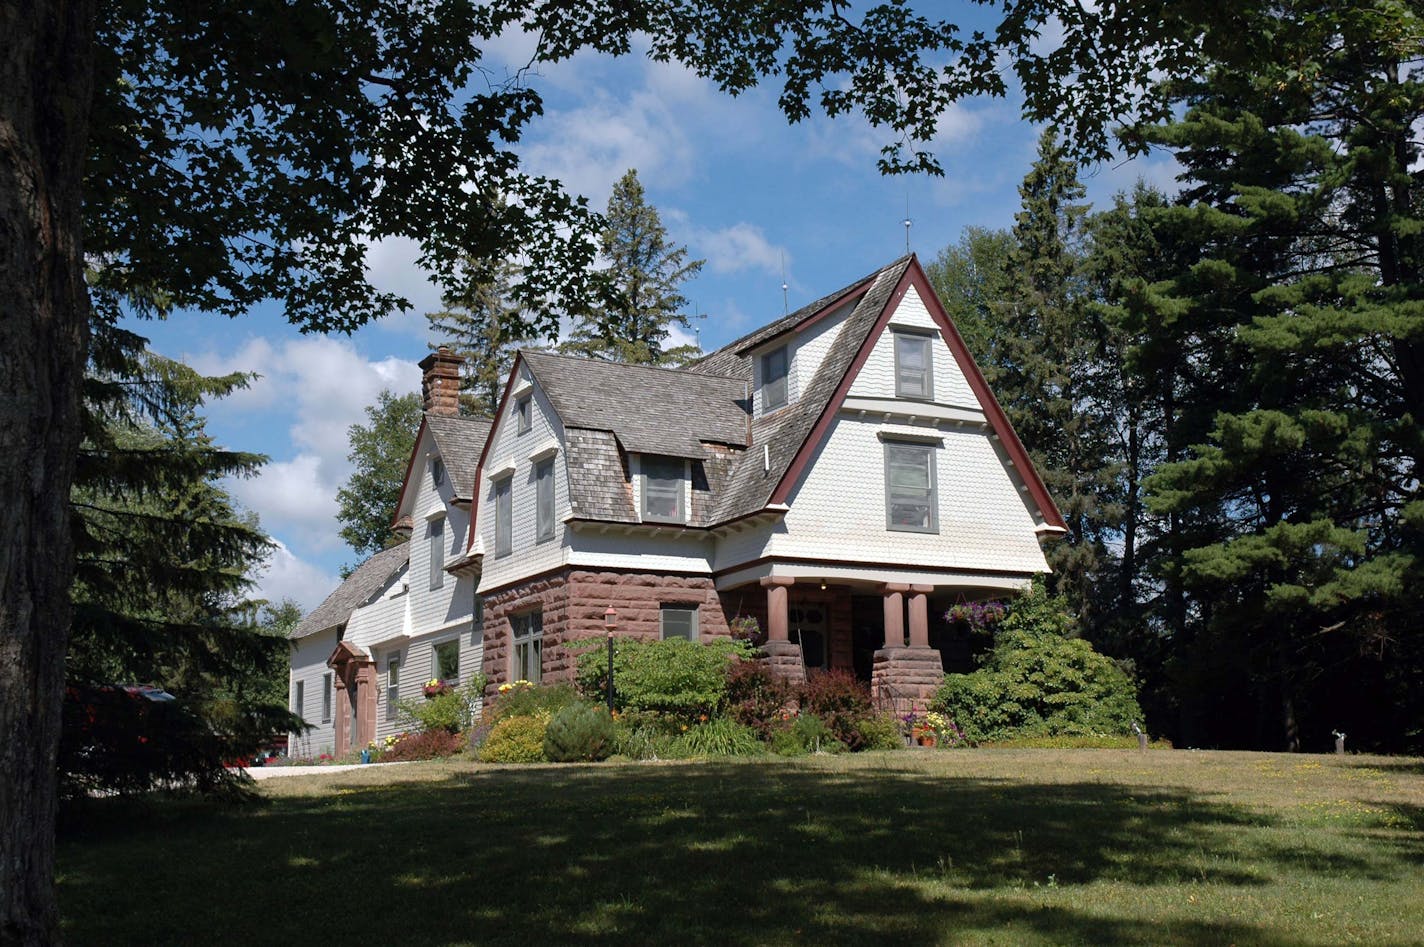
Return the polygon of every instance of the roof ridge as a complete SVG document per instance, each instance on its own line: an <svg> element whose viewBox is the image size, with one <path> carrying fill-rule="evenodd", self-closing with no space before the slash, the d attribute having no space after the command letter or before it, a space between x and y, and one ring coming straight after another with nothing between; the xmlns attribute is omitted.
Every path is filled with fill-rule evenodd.
<svg viewBox="0 0 1424 947"><path fill-rule="evenodd" d="M668 367L637 363L622 362L536 349L519 349L520 353L526 355L530 354L586 364L596 364L615 368L645 370L680 375L686 373L686 367ZM705 377L725 379L731 381L741 381L734 376L717 373L699 373Z"/></svg>

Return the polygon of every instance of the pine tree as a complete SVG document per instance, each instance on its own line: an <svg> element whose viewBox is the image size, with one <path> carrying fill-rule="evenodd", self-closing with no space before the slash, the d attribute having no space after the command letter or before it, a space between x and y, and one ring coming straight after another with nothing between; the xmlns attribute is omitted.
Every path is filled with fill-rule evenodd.
<svg viewBox="0 0 1424 947"><path fill-rule="evenodd" d="M518 348L532 341L521 328L528 323L524 306L516 300L512 287L518 269L509 263L495 264L493 278L467 286L442 298L443 310L427 315L436 340L431 343L432 350L443 344L465 359L462 369L461 388L473 396L471 407L476 414L493 417Z"/></svg>
<svg viewBox="0 0 1424 947"><path fill-rule="evenodd" d="M1014 248L1014 237L1009 231L970 226L964 229L958 242L943 249L926 268L926 274L975 359L979 364L992 388L998 381L1000 335L995 306L1011 293L1014 280L1007 262Z"/></svg>
<svg viewBox="0 0 1424 947"><path fill-rule="evenodd" d="M578 318L564 351L610 360L641 364L677 364L699 355L695 346L685 345L668 349L664 347L674 326L691 329L692 319L686 312L688 301L681 291L682 284L698 274L705 261L688 259L687 249L670 242L656 208L647 202L635 169L631 169L615 184L607 206L600 250L608 265L599 273L602 302Z"/></svg>
<svg viewBox="0 0 1424 947"><path fill-rule="evenodd" d="M423 415L421 399L414 393L398 396L383 389L376 404L366 408L367 424L354 424L347 430L351 449L347 459L353 464L352 473L337 494L338 509L337 518L342 525L339 533L351 549L364 558L400 542L401 538L392 529L401 487Z"/></svg>

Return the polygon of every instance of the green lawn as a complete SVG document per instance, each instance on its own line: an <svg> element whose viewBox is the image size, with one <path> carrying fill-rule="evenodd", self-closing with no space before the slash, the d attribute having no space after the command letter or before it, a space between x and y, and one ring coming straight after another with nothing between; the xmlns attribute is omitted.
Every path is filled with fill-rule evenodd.
<svg viewBox="0 0 1424 947"><path fill-rule="evenodd" d="M420 764L264 782L265 805L231 808L208 804L100 801L67 822L61 833L61 903L67 940L76 944L208 942L213 941L416 944L884 943L1424 944L1424 762L1398 759L1183 752L980 750L896 753L749 762L520 767Z"/></svg>

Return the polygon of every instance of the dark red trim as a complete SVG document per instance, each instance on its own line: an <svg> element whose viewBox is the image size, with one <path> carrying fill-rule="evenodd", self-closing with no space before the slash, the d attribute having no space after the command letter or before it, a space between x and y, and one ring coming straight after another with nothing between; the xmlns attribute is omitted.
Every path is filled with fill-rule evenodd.
<svg viewBox="0 0 1424 947"><path fill-rule="evenodd" d="M736 354L741 355L754 349L761 348L790 333L803 331L831 314L850 298L858 293L862 293L874 282L874 276L848 288L831 302L807 317L771 335L737 349Z"/></svg>
<svg viewBox="0 0 1424 947"><path fill-rule="evenodd" d="M1018 576L1031 577L1039 573L1010 570L944 566L930 567L901 563L785 556L766 556L711 572L714 578L766 564L788 564L862 568L873 568L930 573L962 573L987 576ZM849 581L856 581L845 577L840 577ZM812 581L811 577L806 577L806 581ZM833 577L827 576L829 582Z"/></svg>
<svg viewBox="0 0 1424 947"><path fill-rule="evenodd" d="M482 481L482 474L489 451L500 425L504 418L504 411L520 366L525 362L522 351L517 354L492 421L490 431L480 454L471 491L469 527L467 531L467 539L466 554L473 546L477 533L477 520L479 504L482 492L479 485Z"/></svg>
<svg viewBox="0 0 1424 947"><path fill-rule="evenodd" d="M411 453L398 497L398 503L394 518L391 524L392 529L395 529L401 518L401 512L406 491L409 485L416 458L423 435L426 429L426 419L423 412L422 418Z"/></svg>
<svg viewBox="0 0 1424 947"><path fill-rule="evenodd" d="M916 256L912 256L906 269L846 373L772 494L771 503L783 503L802 474L835 418L854 380L910 287L916 289L985 413L986 419L1020 472L1048 526L1067 529L1062 516L1021 442L931 285Z"/></svg>

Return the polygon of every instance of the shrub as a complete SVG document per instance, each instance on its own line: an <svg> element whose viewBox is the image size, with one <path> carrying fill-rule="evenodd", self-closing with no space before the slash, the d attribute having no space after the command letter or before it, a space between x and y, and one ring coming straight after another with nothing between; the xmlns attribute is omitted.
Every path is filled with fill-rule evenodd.
<svg viewBox="0 0 1424 947"><path fill-rule="evenodd" d="M498 722L491 731L481 751L481 759L486 762L497 763L526 763L541 762L545 760L543 747L548 718L541 715L516 715L506 717Z"/></svg>
<svg viewBox="0 0 1424 947"><path fill-rule="evenodd" d="M789 725L776 732L773 737L773 747L779 754L791 756L817 752L838 753L846 750L846 745L823 719L813 714L803 713L792 720Z"/></svg>
<svg viewBox="0 0 1424 947"><path fill-rule="evenodd" d="M765 751L765 747L754 730L725 717L720 717L692 726L676 740L676 745L669 747L673 754L684 757L740 757L762 755Z"/></svg>
<svg viewBox="0 0 1424 947"><path fill-rule="evenodd" d="M464 749L465 741L461 735L444 729L433 729L415 733L408 733L400 736L389 746L380 751L379 759L383 762L409 761L443 759L457 755Z"/></svg>
<svg viewBox="0 0 1424 947"><path fill-rule="evenodd" d="M860 750L862 746L858 722L874 712L869 687L846 671L833 670L811 677L799 692L802 716L809 714L821 719L839 741L852 750Z"/></svg>
<svg viewBox="0 0 1424 947"><path fill-rule="evenodd" d="M605 708L585 703L575 703L566 707L553 716L546 728L543 743L543 754L552 762L588 762L606 759L614 750L614 725Z"/></svg>
<svg viewBox="0 0 1424 947"><path fill-rule="evenodd" d="M1132 721L1142 719L1133 684L1125 672L1110 659L1095 652L1087 641L1017 630L1003 632L983 668L970 674L948 674L933 704L958 724L967 739L975 743L1024 736L1086 736L1129 733Z"/></svg>
<svg viewBox="0 0 1424 947"><path fill-rule="evenodd" d="M492 723L497 723L510 717L543 715L545 719L549 719L560 711L578 701L578 694L570 684L524 685L502 686L501 692L495 699L489 716Z"/></svg>
<svg viewBox="0 0 1424 947"><path fill-rule="evenodd" d="M616 641L614 662L615 706L618 710L649 711L674 715L689 722L702 714L711 715L722 703L726 693L726 669L737 656L750 657L751 649L744 642L722 639L699 643L678 639L650 641L624 639ZM578 677L580 691L592 700L605 694L607 668L605 652L595 649L580 654Z"/></svg>
<svg viewBox="0 0 1424 947"><path fill-rule="evenodd" d="M1100 736L1025 736L990 742L982 745L993 748L1014 749L1107 749L1135 750L1139 747L1136 736L1121 736L1105 735ZM1168 750L1173 748L1170 741L1160 739L1150 742L1149 747L1154 750Z"/></svg>
<svg viewBox="0 0 1424 947"><path fill-rule="evenodd" d="M400 701L397 706L402 720L422 731L442 730L453 734L468 729L472 724L486 684L486 678L481 674L476 674L463 686L446 690L434 697Z"/></svg>
<svg viewBox="0 0 1424 947"><path fill-rule="evenodd" d="M794 689L787 683L773 677L769 669L764 663L752 661L735 661L727 669L726 713L735 721L756 731L762 740L769 740L773 732L780 726L784 712L794 698Z"/></svg>
<svg viewBox="0 0 1424 947"><path fill-rule="evenodd" d="M904 742L899 725L893 716L889 714L873 713L856 720L855 726L858 737L858 750L891 750L904 748Z"/></svg>

